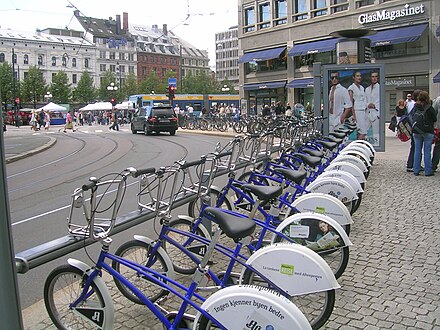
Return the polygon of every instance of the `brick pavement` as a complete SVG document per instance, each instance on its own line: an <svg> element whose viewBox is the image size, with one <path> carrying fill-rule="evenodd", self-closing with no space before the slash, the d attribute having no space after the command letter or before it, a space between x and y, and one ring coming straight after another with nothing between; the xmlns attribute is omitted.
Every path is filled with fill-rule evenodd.
<svg viewBox="0 0 440 330"><path fill-rule="evenodd" d="M440 249L436 235L440 230L440 204L437 200L436 192L440 190L439 174L433 177L416 176L405 171L405 161L409 145L400 142L387 131L386 153L378 153L371 171L361 205L353 217L354 222L350 236L353 243L350 252L350 260L346 271L339 280L341 287L337 292L335 308L329 321L322 329L440 329ZM109 283L114 300L116 311L115 317L116 321L115 329L162 329L149 311L126 300L115 288L110 278ZM53 329L41 302L22 311L26 329Z"/></svg>

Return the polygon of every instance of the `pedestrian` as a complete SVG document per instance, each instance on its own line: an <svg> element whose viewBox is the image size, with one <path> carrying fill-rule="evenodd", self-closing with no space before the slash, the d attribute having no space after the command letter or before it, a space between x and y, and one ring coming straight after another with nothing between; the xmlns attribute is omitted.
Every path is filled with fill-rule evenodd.
<svg viewBox="0 0 440 330"><path fill-rule="evenodd" d="M268 105L264 105L262 112L262 116L265 117L267 117L271 115L271 109Z"/></svg>
<svg viewBox="0 0 440 330"><path fill-rule="evenodd" d="M35 111L35 109L33 109L31 113L31 118L29 124L30 122L31 130L32 130L36 131L37 129L37 117Z"/></svg>
<svg viewBox="0 0 440 330"><path fill-rule="evenodd" d="M46 131L48 131L50 126L50 115L48 110L46 110L45 113L45 124L44 126Z"/></svg>
<svg viewBox="0 0 440 330"><path fill-rule="evenodd" d="M406 98L405 104L409 118L411 118L412 112L413 109L418 96L421 90L414 90L412 94L408 93L407 96L407 100ZM408 153L408 155L406 168L407 172L413 172L414 154L414 143L413 134L411 134L409 155Z"/></svg>
<svg viewBox="0 0 440 330"><path fill-rule="evenodd" d="M440 139L437 139L434 146L433 150L432 161L431 160L432 166L432 171L433 173L437 171L438 166L440 159ZM440 130L440 96L438 96L433 102L432 106L437 113L437 122L436 120L434 127L436 131L437 129L437 135Z"/></svg>
<svg viewBox="0 0 440 330"><path fill-rule="evenodd" d="M41 129L45 127L45 118L46 116L44 110L45 109L41 109L41 110L38 115L38 120L39 128Z"/></svg>
<svg viewBox="0 0 440 330"><path fill-rule="evenodd" d="M349 115L352 109L352 102L349 95L348 91L345 87L340 84L340 79L338 70L330 73L331 87L329 93L329 132L333 132L337 128L341 127L346 119Z"/></svg>
<svg viewBox="0 0 440 330"><path fill-rule="evenodd" d="M425 176L433 176L431 164L431 150L434 137L434 124L437 120L437 114L430 102L429 94L425 91L421 91L418 96L413 111L413 135L415 144L413 169L414 175L418 176L421 170L422 151L423 149L423 154L425 169L424 167ZM422 119L418 118L421 113Z"/></svg>
<svg viewBox="0 0 440 330"><path fill-rule="evenodd" d="M73 118L71 114L71 111L69 110L66 116L66 122L64 127L64 131L62 132L66 133L66 129L70 129L74 132L75 132L73 122Z"/></svg>
<svg viewBox="0 0 440 330"><path fill-rule="evenodd" d="M407 114L407 109L405 105L405 101L403 99L399 99L395 109L394 115L396 118L398 123L400 122L401 118L402 117Z"/></svg>
<svg viewBox="0 0 440 330"><path fill-rule="evenodd" d="M290 103L287 103L286 108L285 114L287 118L291 118L293 113L292 110L291 105L290 107Z"/></svg>

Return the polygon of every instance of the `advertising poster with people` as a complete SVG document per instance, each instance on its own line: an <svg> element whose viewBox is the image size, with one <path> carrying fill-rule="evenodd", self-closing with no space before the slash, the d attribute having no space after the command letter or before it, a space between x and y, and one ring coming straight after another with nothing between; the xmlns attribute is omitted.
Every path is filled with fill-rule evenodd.
<svg viewBox="0 0 440 330"><path fill-rule="evenodd" d="M385 99L385 87L384 66L379 64L356 64L358 65L346 66L339 65L331 66L325 66L323 73L323 81L324 115L327 119L329 133L340 127L344 127L344 124L349 124L356 125L355 131L350 135L350 139L354 140L358 139L362 140L366 140L373 145L376 151L384 151L385 145L385 133L384 129L385 125L385 111L384 107Z"/></svg>

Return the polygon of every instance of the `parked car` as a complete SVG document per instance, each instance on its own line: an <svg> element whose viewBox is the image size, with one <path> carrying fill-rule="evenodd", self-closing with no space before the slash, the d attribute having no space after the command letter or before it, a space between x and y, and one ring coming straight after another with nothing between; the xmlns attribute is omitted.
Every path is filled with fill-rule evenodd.
<svg viewBox="0 0 440 330"><path fill-rule="evenodd" d="M154 105L156 106L143 108L138 109L134 115L133 119L131 123L131 130L134 135L139 131L143 131L145 135L149 135L153 132L159 133L160 132L168 132L172 135L175 135L176 131L178 128L178 122L177 117L174 112L172 107L168 105Z"/></svg>

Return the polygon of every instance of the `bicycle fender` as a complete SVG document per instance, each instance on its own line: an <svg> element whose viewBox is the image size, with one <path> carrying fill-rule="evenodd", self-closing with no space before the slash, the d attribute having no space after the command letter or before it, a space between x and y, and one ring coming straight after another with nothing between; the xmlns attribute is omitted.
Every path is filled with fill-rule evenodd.
<svg viewBox="0 0 440 330"><path fill-rule="evenodd" d="M340 288L340 287L330 267L322 257L312 250L304 246L298 244L284 243L275 243L267 246L258 250L247 260L246 264L254 268L271 281L290 296L294 296L326 291ZM239 284L241 284L243 279L244 271L242 271Z"/></svg>
<svg viewBox="0 0 440 330"><path fill-rule="evenodd" d="M322 193L311 193L305 194L297 198L292 204L293 207L297 209L301 212L308 212L318 214L322 214L330 217L336 221L341 226L354 224L352 218L347 208L339 199L328 194Z"/></svg>
<svg viewBox="0 0 440 330"><path fill-rule="evenodd" d="M356 141L352 141L351 144L361 144L366 146L370 149L374 156L375 154L375 150L372 144L365 140L354 140Z"/></svg>
<svg viewBox="0 0 440 330"><path fill-rule="evenodd" d="M365 173L369 171L363 161L355 156L346 154L342 154L344 155L339 155L331 162L346 161L358 167L361 171Z"/></svg>
<svg viewBox="0 0 440 330"><path fill-rule="evenodd" d="M203 233L206 238L211 238L212 236L213 235L209 233L205 226L204 227L202 223L200 226L199 224L199 228ZM195 219L189 216L185 215L178 215L178 218L181 219L186 220L194 223Z"/></svg>
<svg viewBox="0 0 440 330"><path fill-rule="evenodd" d="M372 152L367 146L362 144L357 143L355 144L351 144L344 148L343 151L348 150L355 150L361 152L368 158L371 160L374 159L374 156Z"/></svg>
<svg viewBox="0 0 440 330"><path fill-rule="evenodd" d="M277 292L267 288L250 285L233 285L215 292L205 300L201 307L205 311L221 323L225 329L277 329L308 330L312 329L308 321L304 315L294 303ZM200 310L196 316L193 329L198 329L198 322L201 316Z"/></svg>
<svg viewBox="0 0 440 330"><path fill-rule="evenodd" d="M340 155L351 155L356 157L364 161L364 165L366 165L367 169L371 167L371 163L369 159L365 154L358 150L354 150L354 148L348 148L350 149L345 149L340 152Z"/></svg>
<svg viewBox="0 0 440 330"><path fill-rule="evenodd" d="M364 192L361 185L357 179L350 173L346 171L330 170L331 171L326 171L318 176L321 178L328 177L334 177L342 179L349 183L356 193L359 194Z"/></svg>
<svg viewBox="0 0 440 330"><path fill-rule="evenodd" d="M337 162L333 162L325 169L325 173L327 171L338 170L345 171L351 174L358 180L361 185L366 183L366 179L364 174L357 166L345 161L339 161Z"/></svg>
<svg viewBox="0 0 440 330"><path fill-rule="evenodd" d="M161 247L158 247L158 252L161 256L165 262L169 271L169 275L168 277L173 280L174 280L176 276L175 275L174 268L169 256L168 255L165 250ZM134 239L145 243L149 245L154 245L156 241L145 236L138 235L134 235Z"/></svg>
<svg viewBox="0 0 440 330"><path fill-rule="evenodd" d="M344 247L353 245L345 231L337 221L330 217L323 214L319 214L310 212L306 212L302 213L298 213L287 218L276 228L276 231L281 233L293 239L303 239L313 244L314 237L310 237L310 234L315 234L319 229L319 222L323 221L324 222L331 226L338 236L341 241L339 245L332 247ZM316 246L310 244L305 246L313 250L322 250L316 248ZM278 234L274 233L271 240L271 244L273 245ZM321 248L325 242L321 242Z"/></svg>
<svg viewBox="0 0 440 330"><path fill-rule="evenodd" d="M102 295L102 297L105 303L104 312L104 319L103 324L101 329L114 329L114 305L109 291L102 277L98 276L94 278L94 282L97 287ZM88 265L81 261L71 258L70 257L67 261L69 265L70 265L80 270L89 276L92 273L93 269Z"/></svg>
<svg viewBox="0 0 440 330"><path fill-rule="evenodd" d="M338 178L332 177L325 177L323 178L319 177L309 184L306 189L311 192L319 192L328 194L337 198L344 203L359 199L356 193L347 181Z"/></svg>

